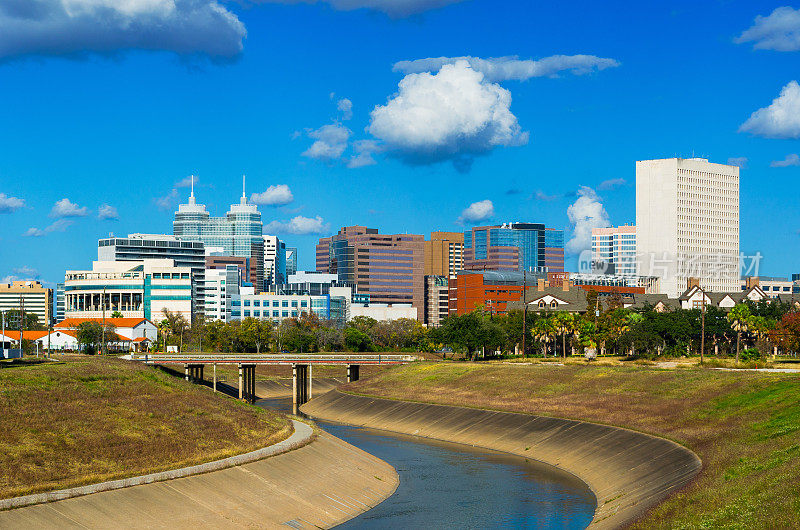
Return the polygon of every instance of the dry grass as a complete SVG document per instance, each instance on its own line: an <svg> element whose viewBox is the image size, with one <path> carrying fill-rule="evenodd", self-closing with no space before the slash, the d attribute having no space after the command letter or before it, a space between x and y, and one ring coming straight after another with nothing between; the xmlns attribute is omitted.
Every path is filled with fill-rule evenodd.
<svg viewBox="0 0 800 530"><path fill-rule="evenodd" d="M560 416L628 427L673 439L693 449L703 460L704 468L692 484L660 505L636 525L641 528L800 528L800 377L796 374L737 372L693 368L662 370L647 366L569 366L505 364L427 363L396 368L341 388L357 393L401 399Z"/></svg>
<svg viewBox="0 0 800 530"><path fill-rule="evenodd" d="M0 369L0 469L0 497L5 498L183 467L239 454L275 443L291 435L291 426L286 417L213 394L207 389L140 365L111 358L80 358L61 363L24 364Z"/></svg>

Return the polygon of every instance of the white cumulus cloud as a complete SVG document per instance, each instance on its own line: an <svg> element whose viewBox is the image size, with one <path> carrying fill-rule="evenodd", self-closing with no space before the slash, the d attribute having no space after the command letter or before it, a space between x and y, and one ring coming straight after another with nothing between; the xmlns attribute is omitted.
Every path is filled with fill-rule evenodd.
<svg viewBox="0 0 800 530"><path fill-rule="evenodd" d="M350 158L346 164L348 168L358 168L377 164L377 161L374 159L373 154L379 152L381 149L377 142L373 140L361 140L353 142L353 149L356 154Z"/></svg>
<svg viewBox="0 0 800 530"><path fill-rule="evenodd" d="M591 247L591 232L593 228L602 228L610 226L609 217L599 197L592 188L583 186L577 192L578 196L575 202L568 207L567 215L572 228L572 237L566 245L566 252L576 255Z"/></svg>
<svg viewBox="0 0 800 530"><path fill-rule="evenodd" d="M330 225L324 222L323 218L319 216L312 218L300 216L296 216L287 222L277 221L273 221L263 227L263 231L267 234L292 234L296 235L317 234L321 234L329 231Z"/></svg>
<svg viewBox="0 0 800 530"><path fill-rule="evenodd" d="M459 223L475 223L483 221L490 218L494 215L494 207L491 200L483 200L470 204L467 208L463 210L458 220Z"/></svg>
<svg viewBox="0 0 800 530"><path fill-rule="evenodd" d="M349 137L353 133L346 127L337 123L324 125L318 129L308 131L306 135L316 141L301 155L306 157L324 161L332 161L340 158L347 147Z"/></svg>
<svg viewBox="0 0 800 530"><path fill-rule="evenodd" d="M425 73L408 74L399 82L399 91L382 106L376 106L372 112L368 132L383 142L387 152L410 164L423 164L451 160L461 172L468 170L474 156L487 153L497 146L518 146L528 142L528 133L521 130L516 117L510 112L511 96L509 91L486 80L483 74L471 68L468 62L463 60L443 66L436 74Z"/></svg>
<svg viewBox="0 0 800 530"><path fill-rule="evenodd" d="M770 163L770 167L781 167L800 166L800 156L797 154L788 154L784 160L777 161L773 161Z"/></svg>
<svg viewBox="0 0 800 530"><path fill-rule="evenodd" d="M102 204L98 209L98 219L103 220L118 220L119 218L118 212L116 208L107 204Z"/></svg>
<svg viewBox="0 0 800 530"><path fill-rule="evenodd" d="M349 120L353 117L352 104L351 100L345 98L341 98L337 103L337 110L341 112L343 120Z"/></svg>
<svg viewBox="0 0 800 530"><path fill-rule="evenodd" d="M74 223L72 220L62 218L57 220L43 229L32 227L22 234L23 236L30 237L41 237L45 235L56 231L61 232L65 231L70 226Z"/></svg>
<svg viewBox="0 0 800 530"><path fill-rule="evenodd" d="M800 86L797 81L793 80L783 87L779 96L768 106L755 111L739 128L739 132L748 132L754 135L772 138L800 138Z"/></svg>
<svg viewBox="0 0 800 530"><path fill-rule="evenodd" d="M76 204L71 202L68 198L63 198L55 203L50 213L50 217L58 218L73 217L83 217L87 216L89 212L87 207L81 207Z"/></svg>
<svg viewBox="0 0 800 530"><path fill-rule="evenodd" d="M752 42L755 49L762 49L780 51L800 51L800 10L786 6L776 8L769 16L760 15L756 17L753 25L742 33L734 42L740 43Z"/></svg>
<svg viewBox="0 0 800 530"><path fill-rule="evenodd" d="M429 10L464 1L465 0L319 0L320 2L328 4L335 9L345 11L349 11L363 8L382 12L393 18L401 18L421 13ZM318 0L254 0L257 2L263 2L291 4L302 3L316 3Z"/></svg>
<svg viewBox="0 0 800 530"><path fill-rule="evenodd" d="M465 61L475 70L483 73L486 79L491 82L499 82L509 80L525 80L535 77L555 77L560 72L567 72L577 75L583 75L608 68L620 66L619 62L613 59L599 57L592 55L556 55L536 60L522 60L515 56L484 58L470 56L454 57L440 57L401 61L394 64L393 70L407 74L438 71L445 65Z"/></svg>
<svg viewBox="0 0 800 530"><path fill-rule="evenodd" d="M269 186L266 191L259 193L252 194L250 201L255 204L260 205L269 205L276 206L290 204L294 199L293 195L288 185L283 184Z"/></svg>
<svg viewBox="0 0 800 530"><path fill-rule="evenodd" d="M216 0L3 0L0 4L0 60L26 56L67 56L84 54L88 52L107 53L133 49L170 51L180 54L203 54L214 59L228 59L240 53L247 30L239 19Z"/></svg>
<svg viewBox="0 0 800 530"><path fill-rule="evenodd" d="M598 189L603 190L612 190L625 185L628 182L623 178L615 178L609 179L604 181L599 184Z"/></svg>
<svg viewBox="0 0 800 530"><path fill-rule="evenodd" d="M25 201L23 199L11 196L6 195L5 193L0 193L0 213L11 213L21 208L25 205Z"/></svg>

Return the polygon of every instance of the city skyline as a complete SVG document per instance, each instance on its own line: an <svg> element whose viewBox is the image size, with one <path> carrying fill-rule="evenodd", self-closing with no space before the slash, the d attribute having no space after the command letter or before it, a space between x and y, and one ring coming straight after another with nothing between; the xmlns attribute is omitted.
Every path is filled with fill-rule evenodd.
<svg viewBox="0 0 800 530"><path fill-rule="evenodd" d="M763 254L762 274L786 277L797 270L800 221L792 185L799 173L800 92L791 69L799 53L789 36L770 34L770 23L791 15L778 3L694 6L688 2L619 14L616 10L580 2L567 7L530 6L473 1L436 3L442 7L413 13L364 9L346 11L327 4L224 6L242 26L227 49L209 47L218 35L197 34L180 50L166 42L151 46L84 40L73 56L0 36L0 92L9 103L2 114L0 173L0 244L4 249L0 279L38 278L51 286L63 278L63 270L85 268L95 257L97 239L136 232L170 234L173 211L189 197L188 175L198 175L195 194L213 215L222 215L240 194L242 173L248 174L247 197L259 205L265 231L298 248L298 269L313 270L315 241L349 225L375 226L385 233L428 234L512 221L542 223L566 231L567 270L577 270L574 251L584 249L582 215L591 212L599 225L635 224L635 160L697 156L741 166L741 251ZM494 117L484 122L456 106L451 111L487 134L472 134L430 113L430 102L419 100L419 90L442 91L448 87L487 105ZM425 138L409 136L409 120L394 121L422 107L435 130ZM462 21L484 20L484 32L460 32ZM776 109L785 109L788 120L773 120ZM781 211L780 225L763 211ZM320 50L318 38L327 37L332 44ZM616 38L609 41L607 28L614 25Z"/></svg>

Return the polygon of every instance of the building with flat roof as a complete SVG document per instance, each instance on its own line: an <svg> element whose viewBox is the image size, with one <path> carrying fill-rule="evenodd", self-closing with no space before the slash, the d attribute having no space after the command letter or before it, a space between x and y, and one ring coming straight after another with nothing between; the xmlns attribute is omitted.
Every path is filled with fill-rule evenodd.
<svg viewBox="0 0 800 530"><path fill-rule="evenodd" d="M285 242L281 240L276 236L268 235L264 235L264 263L265 285L263 290L268 290L267 286L275 285L285 283L287 275L286 270L286 247Z"/></svg>
<svg viewBox="0 0 800 530"><path fill-rule="evenodd" d="M249 203L245 194L243 178L243 194L238 204L233 204L224 217L211 217L205 206L196 202L192 188L188 203L180 205L174 217L173 230L174 235L186 240L200 241L208 247L219 247L227 255L249 258L251 267L249 280L258 292L264 288L264 253L263 226L261 216L256 205Z"/></svg>
<svg viewBox="0 0 800 530"><path fill-rule="evenodd" d="M178 236L162 234L146 234L134 233L125 238L113 237L98 239L98 262L137 262L145 260L171 260L176 267L187 267L191 269L192 291L192 313L204 313L204 294L202 289L206 265L205 260L206 250L203 242L196 241Z"/></svg>
<svg viewBox="0 0 800 530"><path fill-rule="evenodd" d="M318 272L337 274L339 281L347 285L354 285L359 296L368 296L370 305L377 304L411 304L416 312L417 318L422 319L424 312L424 236L415 234L380 234L378 230L361 226L348 226L341 229L336 235L320 239L316 249L316 268Z"/></svg>
<svg viewBox="0 0 800 530"><path fill-rule="evenodd" d="M206 308L204 315L207 320L218 320L228 322L232 319L231 310L231 299L239 294L241 271L237 264L230 264L222 268L218 267L206 269L204 285Z"/></svg>
<svg viewBox="0 0 800 530"><path fill-rule="evenodd" d="M286 247L285 252L286 273L287 277L293 274L297 273L297 252L298 252L296 247Z"/></svg>
<svg viewBox="0 0 800 530"><path fill-rule="evenodd" d="M438 231L431 233L430 240L424 242L424 276L434 275L433 276L455 277L458 271L463 269L464 234L460 232L444 232Z"/></svg>
<svg viewBox="0 0 800 530"><path fill-rule="evenodd" d="M552 271L556 272L564 270L564 231L548 228L544 224L530 223L505 223L501 225L474 227L470 230L464 232L464 269L470 270L531 271Z"/></svg>
<svg viewBox="0 0 800 530"><path fill-rule="evenodd" d="M721 292L740 291L739 202L739 187L740 167L731 165L711 163L701 158L636 161L636 243L639 262L639 274L660 277L662 290L674 298L683 292L689 278L698 278L703 289Z"/></svg>
<svg viewBox="0 0 800 530"><path fill-rule="evenodd" d="M39 324L46 327L50 324L53 310L53 289L45 288L39 281L26 280L24 281L13 281L9 283L0 283L0 311L4 312L11 310L19 311L23 308L26 315L33 314L37 317Z"/></svg>
<svg viewBox="0 0 800 530"><path fill-rule="evenodd" d="M623 225L618 227L592 228L592 263L599 264L600 268L610 274L620 276L637 275L636 242L636 227L631 225Z"/></svg>
<svg viewBox="0 0 800 530"><path fill-rule="evenodd" d="M91 270L67 270L65 276L65 315L67 319L74 318L85 319L109 317L116 311L126 318L141 318L151 320L160 320L164 309L183 315L189 323L193 321L192 292L193 284L191 267L178 267L171 259L147 259L138 261L94 261Z"/></svg>
<svg viewBox="0 0 800 530"><path fill-rule="evenodd" d="M546 280L547 273L540 271L499 271L495 270L477 271L464 270L458 273L455 279L449 280L449 313L458 315L469 313L480 308L492 314L503 314L507 312L507 306L509 302L523 300L523 294L536 289L537 282Z"/></svg>
<svg viewBox="0 0 800 530"><path fill-rule="evenodd" d="M445 276L427 275L425 278L425 307L424 324L430 327L438 327L443 319L449 315L449 279Z"/></svg>

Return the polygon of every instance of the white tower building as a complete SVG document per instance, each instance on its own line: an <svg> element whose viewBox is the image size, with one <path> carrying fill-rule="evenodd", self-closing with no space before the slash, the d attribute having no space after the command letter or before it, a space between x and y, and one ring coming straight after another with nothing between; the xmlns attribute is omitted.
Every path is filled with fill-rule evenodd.
<svg viewBox="0 0 800 530"><path fill-rule="evenodd" d="M736 292L740 290L739 209L739 167L713 163L701 158L682 159L681 158L636 161L636 241L639 264L639 274L660 277L662 290L668 295L676 297L686 290L688 278L698 278L703 289L719 292Z"/></svg>

